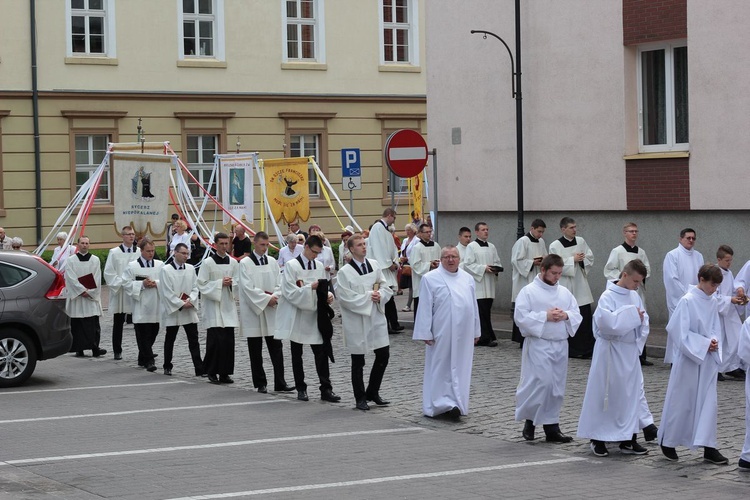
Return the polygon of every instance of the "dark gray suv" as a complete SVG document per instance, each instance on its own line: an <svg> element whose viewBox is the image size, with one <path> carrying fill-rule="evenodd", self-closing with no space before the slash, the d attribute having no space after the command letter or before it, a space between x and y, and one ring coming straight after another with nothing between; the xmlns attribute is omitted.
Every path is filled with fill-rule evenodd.
<svg viewBox="0 0 750 500"><path fill-rule="evenodd" d="M53 358L68 352L72 342L70 327L70 320L65 311L64 286L64 277L41 258L35 255L20 251L0 251L0 388L16 386L27 380L34 371L37 361Z"/></svg>

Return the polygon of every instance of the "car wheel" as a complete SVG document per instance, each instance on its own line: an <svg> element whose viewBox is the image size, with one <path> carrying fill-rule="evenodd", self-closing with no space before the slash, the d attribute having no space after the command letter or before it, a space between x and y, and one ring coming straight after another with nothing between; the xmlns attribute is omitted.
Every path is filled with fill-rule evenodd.
<svg viewBox="0 0 750 500"><path fill-rule="evenodd" d="M29 337L24 333L15 329L0 330L0 388L19 385L26 381L34 371L37 361L37 354L33 343Z"/></svg>

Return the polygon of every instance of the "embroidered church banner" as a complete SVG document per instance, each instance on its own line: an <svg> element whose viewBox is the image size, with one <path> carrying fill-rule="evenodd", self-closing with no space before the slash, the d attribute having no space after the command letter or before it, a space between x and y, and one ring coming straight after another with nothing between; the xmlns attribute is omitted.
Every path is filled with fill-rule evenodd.
<svg viewBox="0 0 750 500"><path fill-rule="evenodd" d="M223 216L223 224L229 224L230 220L229 212L240 221L244 215L246 221L251 224L253 220L253 170L256 159L255 155L240 157L231 154L231 157L220 156L218 159L220 168L221 190L221 202L226 210Z"/></svg>
<svg viewBox="0 0 750 500"><path fill-rule="evenodd" d="M276 222L280 222L282 218L288 223L297 219L307 221L310 217L309 194L308 161L307 157L291 158L264 160L263 164L266 182L266 190L273 217Z"/></svg>

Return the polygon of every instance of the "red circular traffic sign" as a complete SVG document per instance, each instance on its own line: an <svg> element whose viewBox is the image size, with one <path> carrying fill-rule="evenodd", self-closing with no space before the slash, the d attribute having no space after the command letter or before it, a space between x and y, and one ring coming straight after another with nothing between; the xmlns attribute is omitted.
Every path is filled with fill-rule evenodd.
<svg viewBox="0 0 750 500"><path fill-rule="evenodd" d="M386 163L390 170L396 175L403 178L408 178L416 176L421 173L426 166L428 156L427 145L421 134L413 130L407 129L401 129L391 134L388 138L385 147L385 157Z"/></svg>

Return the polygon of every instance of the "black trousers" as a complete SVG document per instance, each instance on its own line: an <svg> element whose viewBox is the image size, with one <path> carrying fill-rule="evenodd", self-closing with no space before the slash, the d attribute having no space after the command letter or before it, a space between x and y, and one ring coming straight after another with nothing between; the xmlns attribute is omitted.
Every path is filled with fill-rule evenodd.
<svg viewBox="0 0 750 500"><path fill-rule="evenodd" d="M389 360L389 346L385 346L374 350L375 358L370 374L367 389L364 384L363 369L365 365L365 354L352 354L351 377L352 384L355 400L358 402L378 396L383 377Z"/></svg>
<svg viewBox="0 0 750 500"><path fill-rule="evenodd" d="M100 336L100 326L99 315L79 318L71 318L71 333L73 338L73 342L69 352L78 352L91 349L94 353L99 350Z"/></svg>
<svg viewBox="0 0 750 500"><path fill-rule="evenodd" d="M314 355L316 369L320 383L320 389L321 393L332 390L332 384L331 386L328 358L324 351L322 343L309 345ZM307 385L304 380L305 376L302 356L303 352L303 344L291 341L291 354L295 385L298 391L307 389Z"/></svg>
<svg viewBox="0 0 750 500"><path fill-rule="evenodd" d="M228 376L234 373L234 352L235 346L234 331L234 327L215 327L207 329L206 346L206 352L203 364L205 372L210 375Z"/></svg>
<svg viewBox="0 0 750 500"><path fill-rule="evenodd" d="M198 329L196 323L182 325L188 340L188 345L195 371L195 375L198 376L204 374L203 363L200 352L200 346L198 336ZM164 343L164 357L163 368L171 370L174 367L172 363L174 344L180 327L176 325L166 327L166 333Z"/></svg>
<svg viewBox="0 0 750 500"><path fill-rule="evenodd" d="M481 333L478 343L488 343L491 341L496 340L496 336L493 329L491 321L491 310L494 299L490 298L485 298L483 299L477 299L478 311L480 321Z"/></svg>
<svg viewBox="0 0 750 500"><path fill-rule="evenodd" d="M388 326L388 328L392 330L400 327L400 324L398 320L398 315L395 303L394 297L391 297L389 301L385 304L384 311Z"/></svg>
<svg viewBox="0 0 750 500"><path fill-rule="evenodd" d="M417 311L419 302L419 297L413 297L413 311L414 319L416 320Z"/></svg>
<svg viewBox="0 0 750 500"><path fill-rule="evenodd" d="M595 340L593 336L592 321L592 312L591 305L588 304L583 306L579 306L579 310L582 316L582 322L577 331L574 337L568 337L569 347L569 358L592 358Z"/></svg>
<svg viewBox="0 0 750 500"><path fill-rule="evenodd" d="M116 355L122 353L122 347L123 327L126 321L127 313L114 313L113 318L112 339L113 351Z"/></svg>
<svg viewBox="0 0 750 500"><path fill-rule="evenodd" d="M266 337L247 337L248 348L253 385L256 388L269 385L263 365L262 348L264 338L270 357L274 372L274 384L276 390L287 385L286 384L284 373L284 362L283 357L282 342L271 336Z"/></svg>
<svg viewBox="0 0 750 500"><path fill-rule="evenodd" d="M134 324L136 340L139 352L138 355L138 362L139 366L148 366L154 363L154 359L153 346L159 332L159 323L139 323Z"/></svg>

